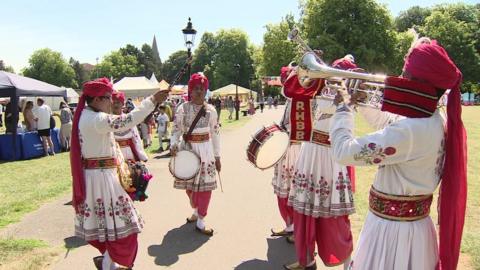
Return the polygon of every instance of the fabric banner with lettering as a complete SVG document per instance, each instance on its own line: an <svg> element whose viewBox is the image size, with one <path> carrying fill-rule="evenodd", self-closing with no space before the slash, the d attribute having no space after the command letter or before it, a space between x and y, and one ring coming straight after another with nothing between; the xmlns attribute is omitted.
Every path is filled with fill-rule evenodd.
<svg viewBox="0 0 480 270"><path fill-rule="evenodd" d="M292 75L285 81L283 90L285 96L292 99L290 118L291 124L290 141L310 141L312 134L313 118L312 105L315 96L318 91L324 87L324 80L314 80L307 89L301 85L298 79L297 75Z"/></svg>

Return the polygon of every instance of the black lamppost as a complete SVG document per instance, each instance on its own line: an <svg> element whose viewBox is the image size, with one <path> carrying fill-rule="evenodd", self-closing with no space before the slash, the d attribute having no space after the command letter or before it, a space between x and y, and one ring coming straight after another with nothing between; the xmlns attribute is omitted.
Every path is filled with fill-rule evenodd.
<svg viewBox="0 0 480 270"><path fill-rule="evenodd" d="M235 64L234 66L237 70L237 80L236 85L235 104L236 116L236 120L239 120L239 115L240 103L238 95L238 88L240 73L240 64Z"/></svg>
<svg viewBox="0 0 480 270"><path fill-rule="evenodd" d="M197 31L193 28L191 20L191 19L189 16L187 26L182 31L184 35L185 43L185 45L187 49L188 54L188 58L192 57L191 56L191 49L194 45L194 41L195 37ZM190 78L191 72L191 61L188 66L188 78Z"/></svg>

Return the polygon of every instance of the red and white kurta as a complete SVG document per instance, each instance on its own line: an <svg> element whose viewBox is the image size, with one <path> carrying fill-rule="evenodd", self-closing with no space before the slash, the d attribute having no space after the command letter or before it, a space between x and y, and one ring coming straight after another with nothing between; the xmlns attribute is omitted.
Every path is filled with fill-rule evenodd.
<svg viewBox="0 0 480 270"><path fill-rule="evenodd" d="M192 133L193 136L200 136L204 137L208 136L208 139L200 142L191 142L192 151L196 153L201 158L201 167L199 172L195 178L187 181L176 179L173 186L178 189L191 190L195 192L211 191L217 188L216 175L215 157L220 157L220 140L218 118L215 108L209 104L205 104L206 112L205 116L201 117ZM171 146L177 145L179 150L183 150L186 146L182 136L187 133L191 125L202 105L197 105L190 102L185 102L179 106L175 115L175 119L171 139Z"/></svg>
<svg viewBox="0 0 480 270"><path fill-rule="evenodd" d="M143 221L134 206L132 201L120 184L118 170L116 166L110 168L84 169L84 173L86 196L85 201L79 206L80 210L75 219L75 235L87 241L97 240L101 242L119 240L132 234L140 232L143 226ZM148 97L131 113L119 116L94 111L88 107L84 109L79 121L79 136L82 159L92 159L111 158L121 161L123 158L116 143L113 132L120 132L129 130L147 116L154 108L154 104Z"/></svg>
<svg viewBox="0 0 480 270"><path fill-rule="evenodd" d="M144 149L143 144L138 131L138 129L136 126L124 131L119 131L114 133L116 141L129 142L121 145L120 146L121 151L123 155L126 160L147 161L148 157ZM133 152L132 147L134 148L139 160L136 160ZM130 145L130 140L131 142L132 145Z"/></svg>
<svg viewBox="0 0 480 270"><path fill-rule="evenodd" d="M433 116L426 118L407 118L369 108L360 108L360 112L364 115L369 123L381 130L359 138L353 137L354 123L354 116L352 112L340 112L335 114L332 120L331 132L332 152L335 159L340 163L358 166L378 166L378 170L372 187L381 193L399 196L430 195L434 192L440 181L443 169L444 153L444 119L442 113L437 110ZM354 257L353 270L381 270L385 269L398 270L434 270L438 261L438 252L435 226L429 216L413 221L395 221L383 218L369 211L362 230ZM387 211L404 211L400 208L390 207ZM416 207L407 211L417 211Z"/></svg>

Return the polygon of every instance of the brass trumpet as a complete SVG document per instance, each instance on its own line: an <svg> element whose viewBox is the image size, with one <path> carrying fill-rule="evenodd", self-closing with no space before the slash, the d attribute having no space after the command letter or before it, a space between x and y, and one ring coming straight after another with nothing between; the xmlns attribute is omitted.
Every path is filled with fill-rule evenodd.
<svg viewBox="0 0 480 270"><path fill-rule="evenodd" d="M318 62L315 54L311 52L307 52L303 56L298 67L297 72L298 79L302 82L314 79L325 79L325 87L322 91L322 97L329 99L333 99L337 92L341 92L351 94L358 92L363 92L366 94L366 98L357 104L364 106L368 106L376 108L380 107L383 95L383 90L385 86L384 82L386 78L386 75L380 74L372 74L349 71L333 68Z"/></svg>

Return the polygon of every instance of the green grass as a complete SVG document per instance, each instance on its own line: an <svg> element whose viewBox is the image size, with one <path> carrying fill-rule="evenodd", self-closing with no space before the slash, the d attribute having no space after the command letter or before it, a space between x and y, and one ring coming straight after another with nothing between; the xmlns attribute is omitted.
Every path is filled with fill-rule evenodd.
<svg viewBox="0 0 480 270"><path fill-rule="evenodd" d="M469 258L465 258L467 262L467 266L470 262L475 269L480 269L480 225L480 190L480 154L480 126L478 121L480 118L480 106L474 107L463 107L463 118L464 124L467 130L468 142L468 192L466 217L461 252L467 254ZM376 167L356 167L356 187L355 200L357 213L351 216L354 235L358 236L364 221L368 208L368 191L374 179ZM372 130L359 114L357 114L355 123L356 127L355 131L357 136L360 136L372 131ZM434 201L431 208L431 216L436 224L437 214L436 208L437 202L437 196L434 196ZM459 266L459 269L464 269Z"/></svg>
<svg viewBox="0 0 480 270"><path fill-rule="evenodd" d="M48 244L40 240L30 239L0 239L0 269L11 270L39 270L48 268L48 266L58 255L62 249L49 247Z"/></svg>
<svg viewBox="0 0 480 270"><path fill-rule="evenodd" d="M0 197L3 201L0 205L0 229L11 223L18 222L24 214L35 210L41 206L45 202L50 201L64 194L66 191L71 189L71 185L70 162L68 153L63 153L53 156L21 161L9 162L0 163Z"/></svg>

